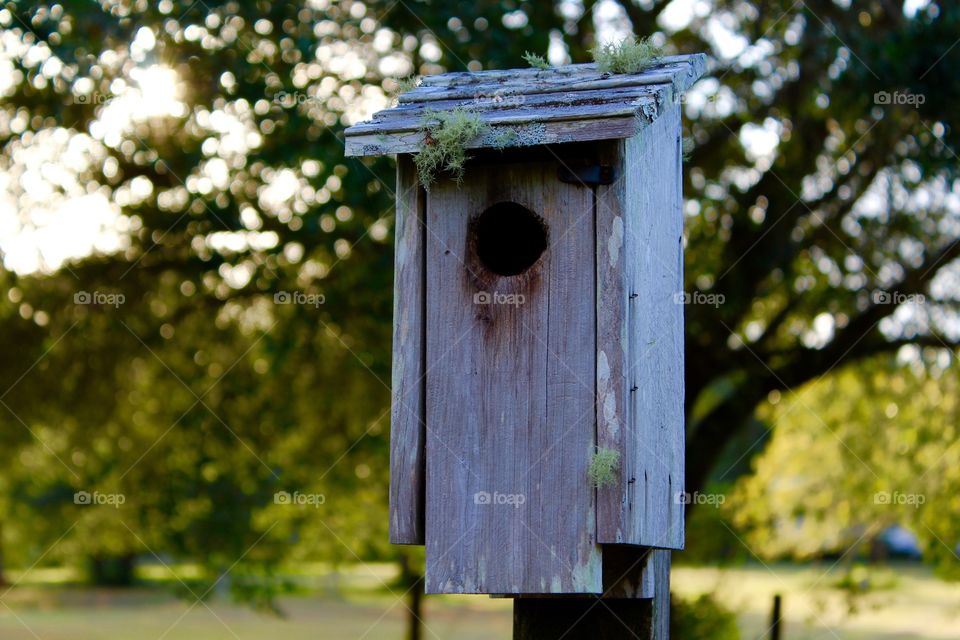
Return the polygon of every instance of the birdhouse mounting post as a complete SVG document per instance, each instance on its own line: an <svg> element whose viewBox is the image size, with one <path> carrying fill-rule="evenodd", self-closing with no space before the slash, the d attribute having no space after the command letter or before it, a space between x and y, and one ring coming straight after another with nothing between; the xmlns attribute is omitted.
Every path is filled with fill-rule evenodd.
<svg viewBox="0 0 960 640"><path fill-rule="evenodd" d="M399 98L398 105L346 130L347 155L397 154L395 285L391 430L390 538L392 543L426 545L425 593L473 593L514 598L514 638L637 638L664 640L669 636L670 552L683 548L684 472L681 138L681 95L704 72L704 55L666 56L638 74L610 74L590 65L433 75ZM440 174L422 186L412 157L432 142L421 125L425 114L468 109L481 122L459 181Z"/></svg>

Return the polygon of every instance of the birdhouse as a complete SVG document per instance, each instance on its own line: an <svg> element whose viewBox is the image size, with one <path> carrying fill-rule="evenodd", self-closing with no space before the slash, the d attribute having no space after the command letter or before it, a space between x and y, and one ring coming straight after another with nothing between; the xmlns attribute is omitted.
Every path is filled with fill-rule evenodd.
<svg viewBox="0 0 960 640"><path fill-rule="evenodd" d="M704 55L667 56L637 75L600 72L593 64L428 76L393 106L346 130L347 155L397 154L395 285L391 442L390 535L393 543L426 545L427 593L582 594L650 597L644 558L650 549L681 549L684 542L684 391L681 95L704 71ZM461 174L417 175L416 156L442 141L434 126L446 112L468 119L476 134L464 144L468 158Z"/></svg>

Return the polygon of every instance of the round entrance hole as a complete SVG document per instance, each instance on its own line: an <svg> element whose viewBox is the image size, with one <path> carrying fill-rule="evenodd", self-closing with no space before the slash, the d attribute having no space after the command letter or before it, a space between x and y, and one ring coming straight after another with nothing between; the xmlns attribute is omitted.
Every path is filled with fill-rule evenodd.
<svg viewBox="0 0 960 640"><path fill-rule="evenodd" d="M539 258L547 247L547 226L541 218L523 206L513 202L500 202L489 207L473 221L472 227L477 255L481 263L490 271L502 276L512 276L522 273L531 267Z"/></svg>

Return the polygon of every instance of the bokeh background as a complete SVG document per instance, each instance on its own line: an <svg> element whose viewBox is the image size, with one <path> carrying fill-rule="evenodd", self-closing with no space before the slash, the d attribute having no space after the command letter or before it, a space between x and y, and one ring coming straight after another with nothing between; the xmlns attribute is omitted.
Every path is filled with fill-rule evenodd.
<svg viewBox="0 0 960 640"><path fill-rule="evenodd" d="M948 1L771 0L358 1L70 0L62 2L3 2L0 17L0 638L267 638L510 637L510 602L479 597L417 598L422 556L386 544L394 169L392 159L344 159L343 129L390 105L404 78L447 71L521 67L526 50L545 55L552 64L589 61L592 46L636 33L675 53L708 52L709 74L684 96L687 338L689 549L674 556L675 638L766 638L773 594L784 597L785 638L956 638L960 624L960 464L957 347L960 243L957 106L960 101L960 6Z"/></svg>

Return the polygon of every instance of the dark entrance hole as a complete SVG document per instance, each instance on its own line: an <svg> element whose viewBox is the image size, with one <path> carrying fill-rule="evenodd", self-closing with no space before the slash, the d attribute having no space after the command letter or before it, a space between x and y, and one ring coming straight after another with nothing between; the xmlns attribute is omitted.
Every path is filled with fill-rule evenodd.
<svg viewBox="0 0 960 640"><path fill-rule="evenodd" d="M477 255L484 266L492 272L502 276L512 276L524 272L537 261L547 246L547 226L541 218L523 206L512 202L501 202L489 207L472 222L472 229Z"/></svg>

